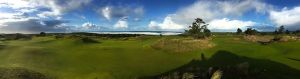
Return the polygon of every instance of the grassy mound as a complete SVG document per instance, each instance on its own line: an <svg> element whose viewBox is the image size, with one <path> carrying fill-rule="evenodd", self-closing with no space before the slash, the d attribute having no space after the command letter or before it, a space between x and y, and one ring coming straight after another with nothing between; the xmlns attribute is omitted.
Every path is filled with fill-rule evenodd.
<svg viewBox="0 0 300 79"><path fill-rule="evenodd" d="M162 39L160 40L151 46L152 48L160 50L175 52L186 52L193 51L199 49L203 49L210 48L214 46L214 44L208 41L210 40L206 39L201 39L203 40L197 39Z"/></svg>
<svg viewBox="0 0 300 79"><path fill-rule="evenodd" d="M246 35L248 36L243 36L244 39L248 41L254 42L261 41L266 42L271 40L275 37L273 36L264 36L250 35Z"/></svg>

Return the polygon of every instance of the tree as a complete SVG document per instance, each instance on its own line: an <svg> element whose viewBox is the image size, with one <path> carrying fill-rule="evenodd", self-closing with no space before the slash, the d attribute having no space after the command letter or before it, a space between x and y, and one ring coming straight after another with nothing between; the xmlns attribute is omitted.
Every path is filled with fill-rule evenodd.
<svg viewBox="0 0 300 79"><path fill-rule="evenodd" d="M285 31L286 34L290 34L290 31L288 30Z"/></svg>
<svg viewBox="0 0 300 79"><path fill-rule="evenodd" d="M193 36L195 38L203 38L211 36L211 32L208 28L207 30L208 23L207 25L201 18L196 18L194 22L193 21L192 26L187 27L190 29L186 30L185 29L185 34Z"/></svg>
<svg viewBox="0 0 300 79"><path fill-rule="evenodd" d="M278 32L279 34L283 34L284 32L284 26L283 25L279 27Z"/></svg>
<svg viewBox="0 0 300 79"><path fill-rule="evenodd" d="M245 31L245 34L250 35L254 35L258 33L258 31L254 29L250 28L246 28L248 29Z"/></svg>
<svg viewBox="0 0 300 79"><path fill-rule="evenodd" d="M210 37L211 35L211 31L208 29L204 29L204 33L206 37Z"/></svg>
<svg viewBox="0 0 300 79"><path fill-rule="evenodd" d="M239 28L237 30L237 34L242 34L243 31Z"/></svg>
<svg viewBox="0 0 300 79"><path fill-rule="evenodd" d="M276 35L280 33L277 31L277 28L274 32L275 36Z"/></svg>
<svg viewBox="0 0 300 79"><path fill-rule="evenodd" d="M40 36L46 36L46 33L44 32L40 32Z"/></svg>
<svg viewBox="0 0 300 79"><path fill-rule="evenodd" d="M293 34L300 35L300 30L297 30L293 32Z"/></svg>

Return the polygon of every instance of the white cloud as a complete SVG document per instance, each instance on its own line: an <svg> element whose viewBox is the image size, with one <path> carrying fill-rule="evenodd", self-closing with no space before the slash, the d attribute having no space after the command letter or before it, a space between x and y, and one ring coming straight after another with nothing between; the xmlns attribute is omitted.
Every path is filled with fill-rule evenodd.
<svg viewBox="0 0 300 79"><path fill-rule="evenodd" d="M167 16L162 23L158 23L154 21L151 21L149 25L147 26L151 29L156 29L171 30L180 30L184 28L184 26L178 24L174 22L173 23L172 17L168 16Z"/></svg>
<svg viewBox="0 0 300 79"><path fill-rule="evenodd" d="M119 19L114 26L115 29L124 29L128 28L128 26L127 17L122 17L124 18Z"/></svg>
<svg viewBox="0 0 300 79"><path fill-rule="evenodd" d="M104 7L101 11L104 17L109 20L111 19L111 7Z"/></svg>
<svg viewBox="0 0 300 79"><path fill-rule="evenodd" d="M252 9L256 10L256 12L263 13L269 9L270 9L273 7L269 5L261 2L257 0L245 0L241 2L240 1L224 2L218 2L217 4L221 10L224 14L235 15L235 16L237 15L241 16L239 15L243 15L243 13L251 10Z"/></svg>
<svg viewBox="0 0 300 79"><path fill-rule="evenodd" d="M270 11L270 20L272 21L279 26L283 25L290 29L299 29L300 27L300 6L296 7L293 7L295 8L289 9L285 8L280 11Z"/></svg>
<svg viewBox="0 0 300 79"><path fill-rule="evenodd" d="M220 18L237 17L241 16L245 13L254 10L258 13L265 13L266 10L272 9L272 6L262 2L258 0L251 0L231 1L218 1L210 0L211 1L204 0L200 0L202 1L198 1L191 5L180 9L173 15L166 16L164 22L163 22L159 24L164 25L164 28L171 28L171 26L167 26L168 24L171 25L170 24L177 27L176 29L183 29L190 25L194 20L196 18L202 18L204 21L209 23L210 22L213 20ZM226 29L229 27L221 27L219 29Z"/></svg>
<svg viewBox="0 0 300 79"><path fill-rule="evenodd" d="M0 8L3 7L7 7L15 9L30 8L32 8L37 7L35 5L31 3L26 0L1 0L0 3Z"/></svg>
<svg viewBox="0 0 300 79"><path fill-rule="evenodd" d="M98 11L97 12L102 15L102 16L108 20L111 20L113 18L119 18L131 16L138 19L144 14L144 8L140 6L138 7L122 6L105 6L105 7L98 9Z"/></svg>
<svg viewBox="0 0 300 79"><path fill-rule="evenodd" d="M149 25L148 23L148 28L152 30L156 30L160 29L159 23L158 23L155 21L150 21Z"/></svg>
<svg viewBox="0 0 300 79"><path fill-rule="evenodd" d="M1 13L0 11L0 19L15 18L14 17L18 14L14 13Z"/></svg>
<svg viewBox="0 0 300 79"><path fill-rule="evenodd" d="M1 0L0 3L0 8L6 8L14 10L17 12L28 13L37 11L36 7L38 6L36 5L35 4L30 2L26 0Z"/></svg>
<svg viewBox="0 0 300 79"><path fill-rule="evenodd" d="M235 20L231 20L227 18L222 18L224 19L216 19L209 22L209 26L208 28L212 30L219 30L230 31L234 31L238 28L244 29L248 27L246 26L252 26L256 25L256 23L251 21L247 21Z"/></svg>
<svg viewBox="0 0 300 79"><path fill-rule="evenodd" d="M83 23L81 27L86 30L97 30L101 28L97 26L97 25L90 22L85 22L87 23Z"/></svg>
<svg viewBox="0 0 300 79"><path fill-rule="evenodd" d="M15 11L20 12L26 13L38 11L37 17L38 16L43 18L52 17L59 17L65 13L66 12L80 8L82 6L87 4L91 2L93 0L1 0L0 3L0 8L6 7L4 8L9 8ZM49 9L49 11L39 11L36 9Z"/></svg>

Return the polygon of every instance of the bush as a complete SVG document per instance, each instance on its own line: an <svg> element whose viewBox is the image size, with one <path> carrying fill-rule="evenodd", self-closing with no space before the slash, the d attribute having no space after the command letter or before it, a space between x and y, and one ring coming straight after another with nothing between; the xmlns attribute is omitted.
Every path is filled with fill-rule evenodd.
<svg viewBox="0 0 300 79"><path fill-rule="evenodd" d="M27 35L19 33L15 33L17 34L8 34L4 35L6 41L7 40L31 40L32 38L32 36L31 35Z"/></svg>
<svg viewBox="0 0 300 79"><path fill-rule="evenodd" d="M64 38L64 35L55 35L55 39L60 39Z"/></svg>
<svg viewBox="0 0 300 79"><path fill-rule="evenodd" d="M276 36L271 40L274 41L279 41L283 38L280 36Z"/></svg>

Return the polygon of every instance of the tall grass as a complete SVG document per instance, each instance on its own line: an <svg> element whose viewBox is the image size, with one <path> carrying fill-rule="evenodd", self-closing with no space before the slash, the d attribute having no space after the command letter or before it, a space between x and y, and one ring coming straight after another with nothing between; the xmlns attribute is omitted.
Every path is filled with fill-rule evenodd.
<svg viewBox="0 0 300 79"><path fill-rule="evenodd" d="M169 39L163 38L165 39L162 39L157 42L151 46L152 48L165 51L172 52L188 52L196 50L210 48L214 46L214 44L208 41L210 40L206 39L201 39L203 40L197 39Z"/></svg>

